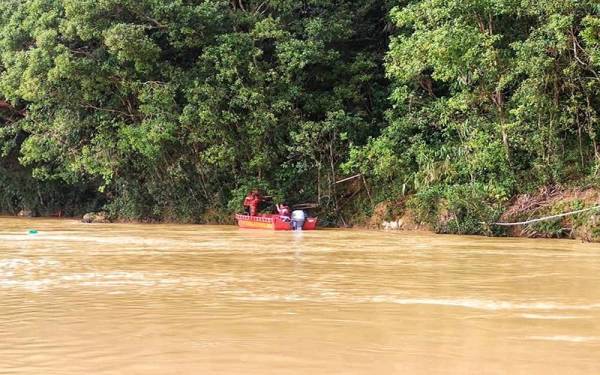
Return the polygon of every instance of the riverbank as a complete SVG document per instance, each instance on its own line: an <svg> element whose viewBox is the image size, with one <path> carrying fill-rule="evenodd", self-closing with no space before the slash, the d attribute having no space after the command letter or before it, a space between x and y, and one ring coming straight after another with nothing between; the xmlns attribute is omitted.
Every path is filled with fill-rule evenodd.
<svg viewBox="0 0 600 375"><path fill-rule="evenodd" d="M591 187L575 188L567 188L559 186L546 186L533 193L518 195L507 201L498 212L498 207L492 207L483 202L472 202L474 208L462 207L450 207L447 201L441 200L427 212L423 212L422 208L414 204L414 197L408 197L404 199L379 203L374 209L371 217L359 225L366 228L389 230L425 230L437 233L458 234L476 234L480 235L537 238L555 238L578 239L588 242L600 242L600 210L592 209L588 211L562 217L553 217L560 214L596 207L600 201L600 190ZM499 226L494 223L515 223L530 220L535 218L549 218L542 221L524 225ZM495 220L484 220L485 216L476 210L489 212L496 210L497 214L489 216Z"/></svg>
<svg viewBox="0 0 600 375"><path fill-rule="evenodd" d="M340 222L337 226L371 230L400 231L418 231L442 234L473 235L504 237L549 238L576 239L588 242L600 242L600 210L592 210L563 217L554 218L526 225L500 226L493 224L497 222L512 223L541 218L597 206L600 201L600 189L589 187L572 187L549 186L538 189L535 193L517 195L499 207L484 201L471 200L471 206L456 206L443 199L436 200L434 204L424 207L422 201L417 201L416 195L409 195L401 199L382 201L366 214L363 209L367 203L358 201L356 206L361 208L360 215L350 211L342 213L347 219ZM233 214L212 209L208 210L194 221L171 219L136 219L112 216L109 212L99 211L77 216L65 216L68 218L81 220L86 223L97 223L202 224L235 225ZM33 212L24 210L18 216L31 216ZM317 213L318 217L325 217L324 213Z"/></svg>

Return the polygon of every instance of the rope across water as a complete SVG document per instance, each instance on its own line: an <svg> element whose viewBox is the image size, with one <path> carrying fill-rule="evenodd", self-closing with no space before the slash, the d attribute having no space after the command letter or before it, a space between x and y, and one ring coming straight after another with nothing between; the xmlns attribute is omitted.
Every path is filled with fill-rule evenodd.
<svg viewBox="0 0 600 375"><path fill-rule="evenodd" d="M510 223L501 222L491 223L491 225L503 226L507 226L526 225L538 222L559 218L576 214L594 210L600 209L600 205L595 206L587 208L569 212L550 216L520 222Z"/></svg>

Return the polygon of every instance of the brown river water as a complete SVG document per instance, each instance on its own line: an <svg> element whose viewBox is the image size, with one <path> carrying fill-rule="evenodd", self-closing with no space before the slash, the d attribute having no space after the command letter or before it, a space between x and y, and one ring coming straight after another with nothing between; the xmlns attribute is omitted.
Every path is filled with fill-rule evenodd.
<svg viewBox="0 0 600 375"><path fill-rule="evenodd" d="M572 241L509 239L445 236L417 233L333 230L296 233L280 233L223 226L150 225L88 225L66 220L33 220L0 218L0 374L370 374L600 374L600 246ZM38 234L28 234L28 229L38 229Z"/></svg>

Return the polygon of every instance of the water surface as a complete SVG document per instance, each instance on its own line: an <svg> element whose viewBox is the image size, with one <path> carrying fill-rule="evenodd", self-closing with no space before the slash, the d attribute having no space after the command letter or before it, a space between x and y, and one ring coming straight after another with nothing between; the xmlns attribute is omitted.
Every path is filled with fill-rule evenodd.
<svg viewBox="0 0 600 375"><path fill-rule="evenodd" d="M600 246L572 241L558 241L442 236L423 234L328 230L298 233L278 233L217 226L148 225L87 225L73 221L0 218L0 374L445 374L600 374ZM39 234L28 235L28 229L39 229Z"/></svg>

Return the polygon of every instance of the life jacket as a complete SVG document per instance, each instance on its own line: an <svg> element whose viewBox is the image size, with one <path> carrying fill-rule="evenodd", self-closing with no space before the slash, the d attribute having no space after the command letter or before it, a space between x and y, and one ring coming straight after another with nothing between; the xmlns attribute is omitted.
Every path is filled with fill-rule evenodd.
<svg viewBox="0 0 600 375"><path fill-rule="evenodd" d="M251 195L249 195L245 197L243 204L243 206L248 207L252 205L255 198Z"/></svg>

